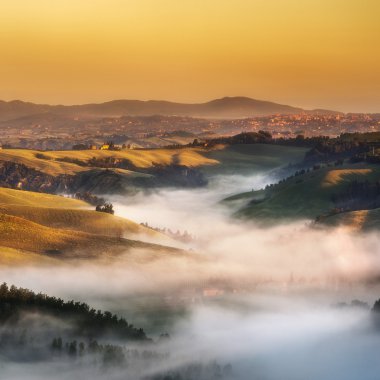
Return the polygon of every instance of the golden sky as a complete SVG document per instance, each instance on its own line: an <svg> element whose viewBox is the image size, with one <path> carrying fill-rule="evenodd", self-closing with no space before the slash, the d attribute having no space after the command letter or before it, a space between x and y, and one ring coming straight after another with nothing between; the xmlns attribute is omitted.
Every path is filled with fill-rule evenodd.
<svg viewBox="0 0 380 380"><path fill-rule="evenodd" d="M143 99L162 99L191 102L204 101L217 97L241 95L311 108L321 107L346 111L380 111L380 0L0 0L0 99L20 99L38 102L71 104L124 98Z"/></svg>

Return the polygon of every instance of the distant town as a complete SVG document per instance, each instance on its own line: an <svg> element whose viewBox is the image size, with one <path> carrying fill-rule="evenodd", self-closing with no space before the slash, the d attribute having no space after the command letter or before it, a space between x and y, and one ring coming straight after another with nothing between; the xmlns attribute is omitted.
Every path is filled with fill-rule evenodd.
<svg viewBox="0 0 380 380"><path fill-rule="evenodd" d="M120 149L153 148L175 145L183 145L191 143L194 139L203 140L223 136L229 136L244 132L256 132L260 130L268 132L275 138L291 138L301 135L305 137L326 136L335 137L344 133L361 132L380 132L380 114L304 113L285 115L276 115L237 119L207 119L177 116L131 116L98 118L94 117L72 117L60 115L45 114L33 115L19 119L0 122L0 145L4 148L25 148L45 150L79 149ZM104 143L111 140L113 145Z"/></svg>

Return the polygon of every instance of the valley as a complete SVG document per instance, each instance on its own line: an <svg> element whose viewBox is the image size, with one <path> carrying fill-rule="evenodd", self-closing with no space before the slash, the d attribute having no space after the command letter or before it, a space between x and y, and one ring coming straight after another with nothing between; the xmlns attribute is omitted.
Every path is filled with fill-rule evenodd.
<svg viewBox="0 0 380 380"><path fill-rule="evenodd" d="M378 346L360 328L364 326L373 337L378 335L375 306L380 293L377 257L379 215L378 192L377 135L364 135L357 141L348 136L331 139L323 137L281 140L262 132L212 138L206 147L202 142L156 149L60 150L1 149L0 154L0 277L4 283L1 288L7 312L0 315L0 350L4 358L4 369L9 376L19 376L29 364L39 376L47 373L52 377L58 365L66 369L75 364L74 372L101 378L111 375L118 379L128 376L151 380L186 377L192 380L217 378L244 380L247 372L277 380L279 369L294 374L304 370L289 356L293 371L285 362L277 361L276 369L264 364L277 356L277 347L286 344L297 357L301 346L312 375L317 365L313 356L316 352L323 357L323 349L315 351L313 331L318 328L321 348L330 343L339 353L333 358L339 367L352 352L331 341L331 331L347 343L354 339L376 350ZM132 332L142 336L143 340L131 338ZM282 334L282 325L293 334ZM338 318L345 321L340 327L335 323Z"/></svg>

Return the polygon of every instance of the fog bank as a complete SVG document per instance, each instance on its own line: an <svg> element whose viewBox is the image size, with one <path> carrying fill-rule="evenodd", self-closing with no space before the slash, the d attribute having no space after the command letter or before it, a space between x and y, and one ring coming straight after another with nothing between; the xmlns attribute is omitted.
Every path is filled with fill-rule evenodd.
<svg viewBox="0 0 380 380"><path fill-rule="evenodd" d="M53 267L0 267L0 280L64 298L88 302L91 306L118 313L136 326L143 327L154 340L163 332L170 332L171 339L160 345L158 349L169 354L169 358L140 373L142 377L197 363L211 363L215 360L223 366L231 363L232 370L224 379L312 380L329 379L377 379L380 367L376 354L380 348L379 330L372 323L371 312L365 308L336 308L334 304L359 299L371 305L380 297L380 237L378 233L354 233L344 228L315 229L308 219L264 228L251 223L234 220L229 209L219 203L221 199L236 192L261 188L273 180L267 173L249 177L231 176L214 178L206 189L162 189L153 193L112 199L117 214L139 222L147 222L149 226L189 232L195 239L187 243L176 242L184 251L176 256L163 254L149 260L149 251L133 250L111 260L69 262ZM67 379L80 376L86 378L128 379L133 375L124 369L105 373L86 366L73 366L69 363L16 364L5 362L2 368L7 378L24 379L31 370L36 378Z"/></svg>

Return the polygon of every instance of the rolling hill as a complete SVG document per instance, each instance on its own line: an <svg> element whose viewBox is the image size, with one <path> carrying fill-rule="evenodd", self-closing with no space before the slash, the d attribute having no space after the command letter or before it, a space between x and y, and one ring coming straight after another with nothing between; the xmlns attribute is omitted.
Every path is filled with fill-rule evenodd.
<svg viewBox="0 0 380 380"><path fill-rule="evenodd" d="M348 164L340 168L326 167L297 176L288 179L267 189L239 194L228 198L224 202L232 207L240 207L235 216L253 220L260 223L266 223L275 221L283 221L301 219L309 219L313 220L318 216L328 214L335 206L331 199L332 195L340 192L353 180L363 181L367 180L372 181L378 180L380 173L380 169L377 165L359 164Z"/></svg>
<svg viewBox="0 0 380 380"><path fill-rule="evenodd" d="M110 257L115 255L124 253L133 248L138 249L143 249L155 252L170 253L181 252L176 249L134 240L109 236L62 229L44 226L22 218L0 213L0 233L1 237L0 256L1 254L1 247L41 254L60 259L68 259Z"/></svg>
<svg viewBox="0 0 380 380"><path fill-rule="evenodd" d="M13 189L3 188L0 187L0 205L5 206L30 206L51 208L64 209L84 209L90 207L87 203L80 200L65 197L42 193L33 192L29 191L22 191Z"/></svg>
<svg viewBox="0 0 380 380"><path fill-rule="evenodd" d="M10 215L21 218L49 227L71 230L117 237L127 236L140 234L152 237L162 238L164 237L152 230L127 219L105 213L96 212L93 207L83 201L56 195L4 188L0 188L0 213Z"/></svg>
<svg viewBox="0 0 380 380"><path fill-rule="evenodd" d="M90 192L94 194L132 194L142 189L147 189L163 187L198 187L206 185L209 178L216 175L258 173L300 161L304 158L306 148L257 143L255 144L216 145L211 148L193 147L166 149L129 149L117 151L101 150L42 151L23 149L0 149L0 181L3 186L41 192L60 193Z"/></svg>
<svg viewBox="0 0 380 380"><path fill-rule="evenodd" d="M149 168L155 165L167 165L176 164L191 167L196 167L204 165L213 165L218 163L216 160L205 157L203 150L198 148L188 148L186 149L150 149L128 150L117 151L103 150L55 151L40 152L35 150L19 149L4 149L0 150L0 161L10 161L23 164L50 175L65 174L73 174L89 170L87 164L90 159L104 159L111 158L128 160L137 170L140 168L144 169ZM120 172L127 175L137 175L134 171L118 169ZM70 160L74 162L66 162Z"/></svg>
<svg viewBox="0 0 380 380"><path fill-rule="evenodd" d="M209 176L216 174L224 174L228 175L233 174L247 174L258 173L274 169L292 163L302 161L307 150L306 148L268 144L240 144L221 146L204 153L205 157L218 163L213 165L205 165L201 167L202 172Z"/></svg>
<svg viewBox="0 0 380 380"><path fill-rule="evenodd" d="M19 258L15 252L20 252L21 257L27 258L26 252L56 258L63 258L72 257L76 258L91 257L121 253L134 248L146 249L155 252L164 252L174 253L174 249L132 239L139 239L159 242L165 244L172 243L171 239L152 230L120 217L85 209L88 205L84 202L59 196L53 195L0 188L0 257L0 262L6 257ZM29 257L35 259L33 255Z"/></svg>
<svg viewBox="0 0 380 380"><path fill-rule="evenodd" d="M238 118L251 117L275 114L288 114L306 112L304 109L299 108L272 102L253 99L246 97L224 97L224 98L212 100L208 102L191 104L156 100L143 101L137 100L115 100L103 103L95 104L73 105L68 106L58 105L36 104L17 100L8 102L0 101L0 121L10 120L22 117L40 114L46 114L88 117L119 117L125 115L141 116L158 115L172 116L171 115L210 118ZM314 110L318 113L325 113L332 111Z"/></svg>

